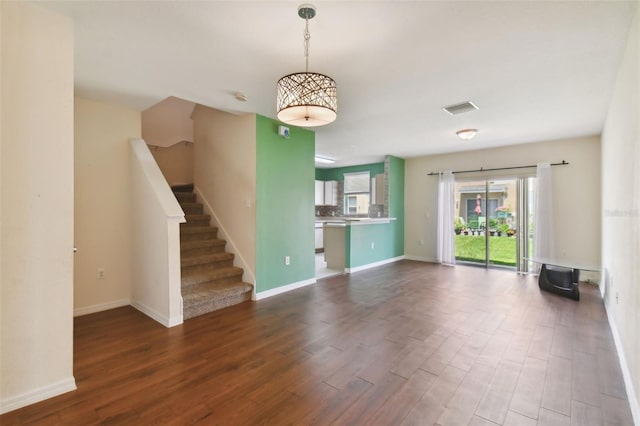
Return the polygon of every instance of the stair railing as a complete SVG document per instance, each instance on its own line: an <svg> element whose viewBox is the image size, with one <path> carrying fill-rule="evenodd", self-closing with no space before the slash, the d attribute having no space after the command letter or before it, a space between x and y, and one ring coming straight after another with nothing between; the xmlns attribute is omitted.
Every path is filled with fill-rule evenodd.
<svg viewBox="0 0 640 426"><path fill-rule="evenodd" d="M131 305L168 328L183 323L181 285L180 252L180 233L179 224L185 222L184 212L177 201L144 140L140 139L130 139L131 155L132 195L131 206L131 228L133 243L133 283Z"/></svg>

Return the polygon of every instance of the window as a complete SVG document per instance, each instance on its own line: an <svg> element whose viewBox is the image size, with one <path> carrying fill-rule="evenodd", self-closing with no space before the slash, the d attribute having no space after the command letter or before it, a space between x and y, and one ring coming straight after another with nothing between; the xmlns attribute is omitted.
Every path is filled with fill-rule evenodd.
<svg viewBox="0 0 640 426"><path fill-rule="evenodd" d="M364 214L369 214L370 198L370 172L358 172L356 173L345 173L344 176L345 214L349 215Z"/></svg>
<svg viewBox="0 0 640 426"><path fill-rule="evenodd" d="M353 196L348 196L346 197L347 201L346 206L346 213L349 214L356 214L357 212L357 196L351 195Z"/></svg>

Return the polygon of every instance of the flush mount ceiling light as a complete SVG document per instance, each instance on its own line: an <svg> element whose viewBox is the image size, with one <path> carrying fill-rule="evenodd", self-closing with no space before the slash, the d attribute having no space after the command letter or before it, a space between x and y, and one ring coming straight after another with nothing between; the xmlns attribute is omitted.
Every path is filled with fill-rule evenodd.
<svg viewBox="0 0 640 426"><path fill-rule="evenodd" d="M335 160L330 158L316 155L315 158L315 162L319 163L330 164L335 163Z"/></svg>
<svg viewBox="0 0 640 426"><path fill-rule="evenodd" d="M456 132L456 135L460 138L467 141L472 139L476 134L479 131L476 129L463 129Z"/></svg>
<svg viewBox="0 0 640 426"><path fill-rule="evenodd" d="M298 15L305 20L304 42L305 72L294 73L282 77L277 84L277 118L284 123L302 127L315 127L325 125L334 121L337 116L337 90L336 83L332 78L325 75L308 71L309 55L309 22L316 14L315 6L308 4L298 6Z"/></svg>

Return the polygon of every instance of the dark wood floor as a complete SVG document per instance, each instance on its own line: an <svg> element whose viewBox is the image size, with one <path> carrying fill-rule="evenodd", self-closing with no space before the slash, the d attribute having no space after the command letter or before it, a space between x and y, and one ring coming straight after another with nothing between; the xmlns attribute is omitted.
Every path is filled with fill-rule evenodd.
<svg viewBox="0 0 640 426"><path fill-rule="evenodd" d="M615 349L603 305L596 287L581 284L582 300L577 302L539 291L534 277L520 276L512 272L459 266L454 268L409 261L404 261L371 270L320 280L318 284L258 302L252 302L192 319L168 330L130 307L75 318L74 372L79 390L1 416L0 424L211 424L303 424L510 425L633 425Z"/></svg>

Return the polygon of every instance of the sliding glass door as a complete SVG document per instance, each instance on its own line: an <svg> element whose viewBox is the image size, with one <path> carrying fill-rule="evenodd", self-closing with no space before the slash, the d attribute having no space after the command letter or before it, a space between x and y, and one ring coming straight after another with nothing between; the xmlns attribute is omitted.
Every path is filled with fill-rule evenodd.
<svg viewBox="0 0 640 426"><path fill-rule="evenodd" d="M486 265L487 253L487 248L485 232L486 216L487 207L486 204L486 181L470 181L460 182L456 181L455 188L455 196L456 200L455 209L456 214L455 219L455 253L457 262L466 262L476 264Z"/></svg>
<svg viewBox="0 0 640 426"><path fill-rule="evenodd" d="M456 261L479 265L486 267L492 266L527 270L522 260L530 250L530 200L531 178L498 178L479 180L456 180L456 208L455 231Z"/></svg>

